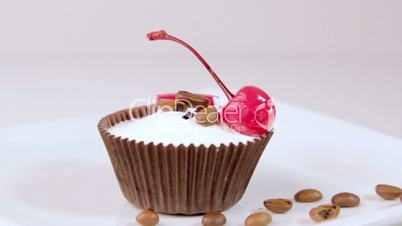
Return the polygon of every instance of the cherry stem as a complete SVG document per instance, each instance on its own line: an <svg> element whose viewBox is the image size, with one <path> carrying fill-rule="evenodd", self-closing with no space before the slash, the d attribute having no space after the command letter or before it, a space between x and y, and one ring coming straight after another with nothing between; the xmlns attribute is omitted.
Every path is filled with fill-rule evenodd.
<svg viewBox="0 0 402 226"><path fill-rule="evenodd" d="M201 62L209 72L214 79L223 91L229 100L231 100L234 96L234 94L229 91L229 90L220 79L218 76L212 69L209 65L199 53L187 43L173 36L169 35L166 31L162 30L154 32L147 34L147 38L152 41L153 40L168 40L176 42L182 45L191 51Z"/></svg>

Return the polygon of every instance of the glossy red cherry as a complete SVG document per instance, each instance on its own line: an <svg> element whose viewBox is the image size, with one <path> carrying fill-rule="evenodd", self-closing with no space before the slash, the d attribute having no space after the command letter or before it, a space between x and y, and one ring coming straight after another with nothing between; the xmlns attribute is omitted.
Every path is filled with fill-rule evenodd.
<svg viewBox="0 0 402 226"><path fill-rule="evenodd" d="M247 135L256 136L264 134L271 130L276 116L276 109L269 95L257 87L253 86L246 86L239 90L236 95L232 94L208 64L195 49L183 41L175 37L168 34L163 30L160 31L152 32L147 35L149 40L168 40L176 42L182 45L191 51L202 63L206 68L223 91L229 100L228 104L223 107L222 114L222 119L226 125L240 133Z"/></svg>
<svg viewBox="0 0 402 226"><path fill-rule="evenodd" d="M255 136L267 133L267 131L271 130L276 116L276 110L272 100L269 95L257 87L253 86L247 86L240 89L237 93L222 110L222 119L226 125L242 134Z"/></svg>

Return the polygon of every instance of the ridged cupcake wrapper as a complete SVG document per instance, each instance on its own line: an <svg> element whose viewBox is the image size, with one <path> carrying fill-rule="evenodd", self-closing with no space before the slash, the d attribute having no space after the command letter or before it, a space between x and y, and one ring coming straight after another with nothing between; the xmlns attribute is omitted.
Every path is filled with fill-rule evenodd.
<svg viewBox="0 0 402 226"><path fill-rule="evenodd" d="M98 128L103 139L123 194L129 202L143 209L152 209L160 213L192 215L215 211L221 211L231 207L240 200L244 193L261 155L272 136L272 132L257 138L250 142L217 146L213 145L208 146L202 145L197 146L192 144L187 146L183 145L178 146L150 143L146 144L140 141L124 139L115 136L107 132L108 128L122 121L129 120L133 117L140 118L152 114L156 111L155 106L144 106L131 109L123 110L104 117L98 124Z"/></svg>

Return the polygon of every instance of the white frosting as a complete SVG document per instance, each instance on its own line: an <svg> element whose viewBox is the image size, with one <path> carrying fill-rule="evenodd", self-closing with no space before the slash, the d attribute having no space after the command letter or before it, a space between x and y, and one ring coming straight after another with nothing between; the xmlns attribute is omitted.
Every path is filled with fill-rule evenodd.
<svg viewBox="0 0 402 226"><path fill-rule="evenodd" d="M181 117L186 113L180 112L158 112L151 115L140 119L121 122L108 129L111 134L132 140L140 141L144 141L145 143L154 142L155 144L162 143L165 145L169 144L178 145L182 144L189 145L192 143L195 145L199 145L203 144L207 146L213 144L218 146L223 143L227 145L231 143L231 142L236 144L240 142L246 143L248 141L252 141L254 137L243 135L229 129L222 125L216 125L205 127L198 124L194 118L186 120Z"/></svg>

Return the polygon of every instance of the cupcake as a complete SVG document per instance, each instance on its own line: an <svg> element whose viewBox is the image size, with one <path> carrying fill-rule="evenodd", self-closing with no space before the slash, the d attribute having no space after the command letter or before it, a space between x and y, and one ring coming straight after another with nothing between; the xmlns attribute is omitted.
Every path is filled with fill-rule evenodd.
<svg viewBox="0 0 402 226"><path fill-rule="evenodd" d="M191 46L163 31L149 33L148 38L152 40L164 39L178 42L191 50L203 63L225 93L229 101L225 106L221 107L213 96L181 91L174 94L157 95L156 105L140 106L121 110L103 117L98 124L98 128L107 150L123 195L131 203L140 208L151 209L161 213L192 215L215 211L222 211L228 209L241 199L246 189L257 164L273 133L272 125L276 115L275 107L270 97L259 88L252 86L243 87L235 96L230 92L200 55Z"/></svg>

